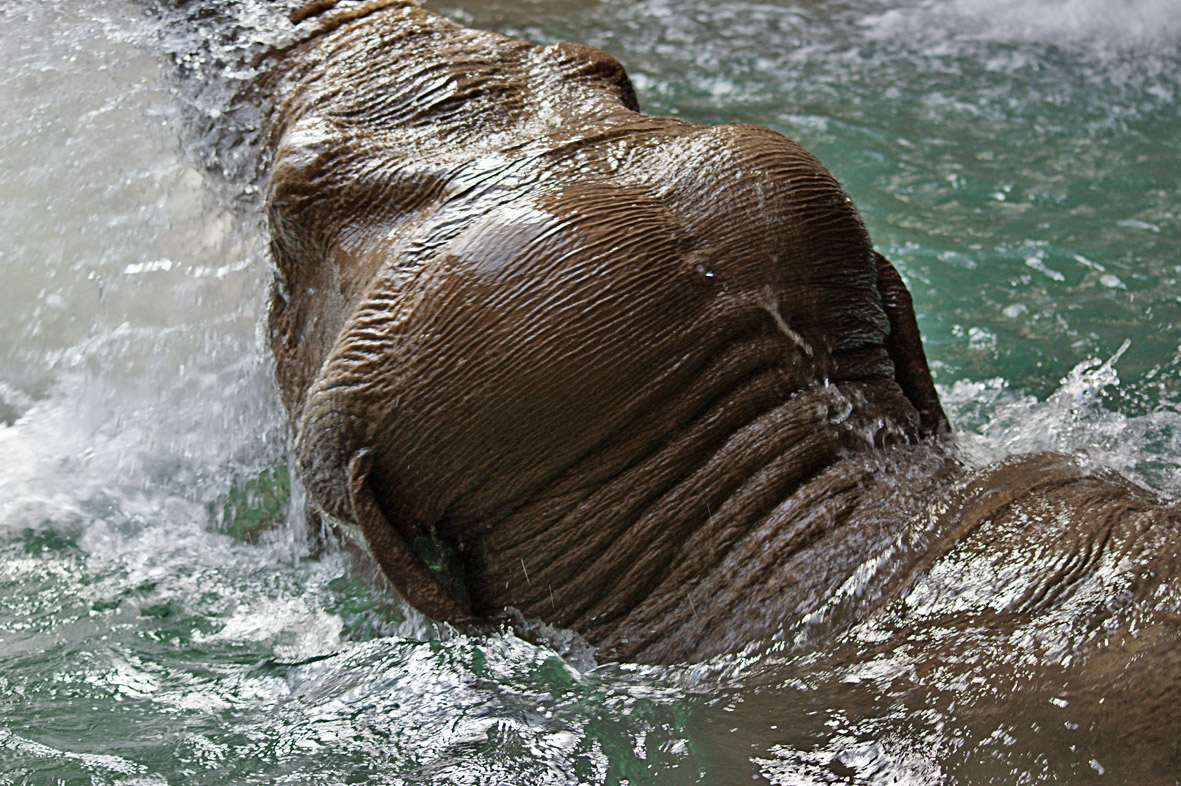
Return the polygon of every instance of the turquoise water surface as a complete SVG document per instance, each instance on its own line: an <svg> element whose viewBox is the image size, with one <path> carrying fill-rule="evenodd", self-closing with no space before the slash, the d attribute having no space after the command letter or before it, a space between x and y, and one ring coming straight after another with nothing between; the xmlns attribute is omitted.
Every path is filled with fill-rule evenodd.
<svg viewBox="0 0 1181 786"><path fill-rule="evenodd" d="M860 663L765 648L691 667L603 666L557 631L541 646L511 633L472 637L440 630L353 579L341 554L314 554L302 533L299 492L288 489L286 436L261 332L269 270L255 187L250 108L233 101L240 52L263 47L282 16L265 4L229 3L234 24L181 27L141 3L15 0L1 12L0 231L0 784L329 784L1036 783L1119 777L1117 753L1073 744L1070 717L1036 693L1037 709L977 684L937 686L942 700L918 707L898 685L912 667L902 654ZM815 153L847 186L878 245L910 283L933 371L968 462L1053 447L1176 494L1181 491L1181 18L1176 1L846 0L827 2L452 0L427 5L460 21L540 42L578 39L610 51L629 67L645 110L706 122L755 122L788 134ZM185 78L217 72L209 87Z"/></svg>

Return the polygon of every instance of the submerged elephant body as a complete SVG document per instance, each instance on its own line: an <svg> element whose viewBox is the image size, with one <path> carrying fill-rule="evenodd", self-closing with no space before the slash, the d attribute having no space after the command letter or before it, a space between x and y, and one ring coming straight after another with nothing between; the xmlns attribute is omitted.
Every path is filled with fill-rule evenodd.
<svg viewBox="0 0 1181 786"><path fill-rule="evenodd" d="M395 2L310 12L298 21L304 38L274 67L268 212L277 267L270 326L278 379L295 428L300 474L315 505L333 519L359 528L382 571L406 598L430 616L456 621L496 615L507 607L581 633L607 658L662 662L699 660L769 638L811 637L873 619L904 637L928 626L1032 625L1062 618L1080 638L1099 636L1111 620L1151 622L1155 642L1175 641L1176 625L1155 612L1176 595L1177 511L1122 479L1085 472L1067 457L1036 455L969 472L933 434L947 427L925 365L906 290L889 263L873 252L864 226L840 185L811 155L783 136L752 126L709 127L641 114L623 67L598 50L570 44L541 47L461 27L411 5ZM462 581L448 584L422 560L425 553L443 553ZM1154 696L1181 698L1178 674L1169 673Z"/></svg>

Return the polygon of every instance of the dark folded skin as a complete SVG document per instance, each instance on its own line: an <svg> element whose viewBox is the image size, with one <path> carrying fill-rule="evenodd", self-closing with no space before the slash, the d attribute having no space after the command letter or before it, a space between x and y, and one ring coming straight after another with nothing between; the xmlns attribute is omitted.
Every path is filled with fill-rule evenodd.
<svg viewBox="0 0 1181 786"><path fill-rule="evenodd" d="M956 461L902 279L873 247L853 203L826 168L792 140L754 125L707 126L641 114L623 66L602 51L567 43L541 47L464 27L396 1L340 9L315 3L295 18L301 42L272 56L265 84L274 102L267 139L272 162L267 206L277 270L269 322L277 376L294 427L300 475L317 510L359 532L383 575L427 616L457 623L498 616L507 608L581 633L605 658L660 663L701 660L773 638L837 636L859 624L884 625L903 641L934 621L959 630L1028 625L1066 614L1081 642L1112 624L1139 626L1147 652L1166 650L1176 638L1178 512L1153 492L1051 453L969 470ZM1179 729L1181 676L1163 663L1152 669L1154 728ZM1069 666L1075 684L1101 686L1123 668L1109 637L1101 658L1081 651ZM1177 757L1176 734L1160 754Z"/></svg>

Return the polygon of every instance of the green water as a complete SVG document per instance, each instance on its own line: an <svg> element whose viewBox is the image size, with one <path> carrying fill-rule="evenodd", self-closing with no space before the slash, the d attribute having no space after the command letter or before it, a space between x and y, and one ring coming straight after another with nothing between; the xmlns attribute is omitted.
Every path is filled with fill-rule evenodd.
<svg viewBox="0 0 1181 786"><path fill-rule="evenodd" d="M923 702L901 688L899 675L926 668L921 641L892 652L845 641L853 660L768 648L693 667L600 666L559 631L535 645L508 631L473 637L438 630L354 580L341 554L311 552L286 477L286 439L259 328L268 276L264 239L241 163L212 130L245 121L223 92L177 87L162 51L203 50L136 4L24 1L4 7L0 180L0 784L286 783L529 784L1076 782L1112 771L1114 751L1072 745L1069 708L1006 699L1004 685L1021 683L1019 665L986 688L923 682ZM837 173L862 211L876 243L910 283L935 376L970 461L1049 447L1076 453L1176 493L1181 490L1181 12L1175 2L1029 2L587 2L451 2L430 8L534 41L581 40L611 51L629 67L645 110L709 122L759 122L799 140ZM981 631L949 650L968 663L1014 645ZM268 8L246 4L248 23L269 30ZM210 160L231 170L228 180L209 175Z"/></svg>

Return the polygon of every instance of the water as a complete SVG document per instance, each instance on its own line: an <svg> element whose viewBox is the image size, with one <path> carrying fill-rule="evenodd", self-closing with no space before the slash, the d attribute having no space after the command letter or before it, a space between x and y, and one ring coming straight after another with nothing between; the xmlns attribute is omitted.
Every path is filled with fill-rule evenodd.
<svg viewBox="0 0 1181 786"><path fill-rule="evenodd" d="M804 657L764 648L692 667L600 666L564 643L530 644L509 632L477 637L441 632L352 579L340 554L312 554L285 482L286 437L261 333L269 266L251 178L250 107L235 102L233 67L209 88L177 83L171 52L227 53L208 26L181 34L137 4L20 1L7 4L1 29L0 204L0 783L525 783L892 783L1077 781L1112 774L1119 753L1070 728L1077 710L1052 679L1020 700L1010 695L1033 672L1005 654L1017 633L977 630L939 651L1005 665L974 684L942 684L923 640L886 647L868 630ZM614 52L631 70L645 110L708 122L751 121L785 132L812 150L848 186L879 246L909 281L935 376L967 457L978 464L1029 449L1062 449L1177 494L1181 489L1181 14L1175 0L1131 0L1114 15L1098 0L782 3L645 0L628 3L448 0L433 9L535 41L582 40ZM276 14L246 3L255 37L274 36ZM208 63L187 60L182 73L208 71Z"/></svg>

